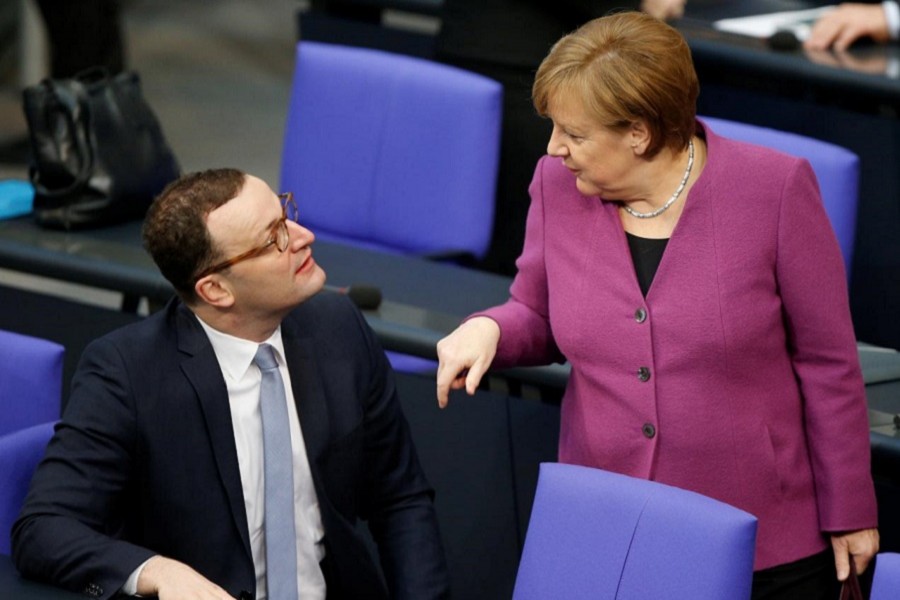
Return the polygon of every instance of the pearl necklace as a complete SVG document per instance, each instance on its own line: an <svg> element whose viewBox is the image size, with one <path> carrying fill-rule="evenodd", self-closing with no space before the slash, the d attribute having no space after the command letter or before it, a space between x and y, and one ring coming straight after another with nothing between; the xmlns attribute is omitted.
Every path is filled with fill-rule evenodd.
<svg viewBox="0 0 900 600"><path fill-rule="evenodd" d="M643 213L636 211L626 204L621 204L622 208L629 214L634 217L641 219L647 219L656 217L664 212L677 200L684 189L691 173L694 160L694 147L692 139L689 143L689 158L686 169L680 184L668 201L662 206L654 211L647 213Z"/></svg>

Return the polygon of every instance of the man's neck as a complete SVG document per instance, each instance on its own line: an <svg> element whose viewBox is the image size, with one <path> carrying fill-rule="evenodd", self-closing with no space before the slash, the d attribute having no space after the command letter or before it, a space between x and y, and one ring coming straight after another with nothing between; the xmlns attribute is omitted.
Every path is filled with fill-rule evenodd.
<svg viewBox="0 0 900 600"><path fill-rule="evenodd" d="M230 309L225 310L207 305L188 306L195 315L210 327L225 334L255 342L261 343L270 338L279 326L285 315L262 315L244 314Z"/></svg>

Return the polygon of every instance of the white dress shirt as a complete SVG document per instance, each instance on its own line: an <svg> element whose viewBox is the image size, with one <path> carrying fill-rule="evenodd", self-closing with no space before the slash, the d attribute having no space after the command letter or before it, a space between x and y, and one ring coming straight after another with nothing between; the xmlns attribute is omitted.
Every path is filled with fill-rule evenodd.
<svg viewBox="0 0 900 600"><path fill-rule="evenodd" d="M896 0L885 0L882 4L885 14L891 39L896 40L900 37L900 7Z"/></svg>
<svg viewBox="0 0 900 600"><path fill-rule="evenodd" d="M252 363L259 344L235 337L216 330L198 318L211 343L223 374L228 392L252 554L256 574L257 600L266 600L266 576L264 514L265 507L262 421L259 400L261 377L260 370ZM296 408L289 374L286 366L280 328L265 342L273 347L284 384L288 407L293 455L294 475L295 523L297 543L298 579L298 591L300 600L324 600L326 593L325 581L319 565L325 554L323 542L324 530ZM131 576L121 591L134 594L143 564Z"/></svg>

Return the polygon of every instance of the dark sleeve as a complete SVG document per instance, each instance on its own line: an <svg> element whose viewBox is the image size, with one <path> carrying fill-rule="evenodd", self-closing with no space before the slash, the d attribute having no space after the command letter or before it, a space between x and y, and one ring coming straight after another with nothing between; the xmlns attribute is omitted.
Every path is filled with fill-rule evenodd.
<svg viewBox="0 0 900 600"><path fill-rule="evenodd" d="M62 420L35 475L21 512L12 532L12 555L15 563L22 575L101 598L111 597L138 566L154 554L150 551L115 538L116 531L121 527L126 491L130 483L134 421L134 411L128 400L127 381L124 364L113 344L100 340L87 348L76 372L71 396Z"/></svg>
<svg viewBox="0 0 900 600"><path fill-rule="evenodd" d="M420 465L407 422L402 412L391 368L379 343L359 312L354 311L362 329L371 363L371 375L365 407L365 504L364 514L377 546L392 599L426 600L449 597L449 579L433 501L433 491L427 481Z"/></svg>

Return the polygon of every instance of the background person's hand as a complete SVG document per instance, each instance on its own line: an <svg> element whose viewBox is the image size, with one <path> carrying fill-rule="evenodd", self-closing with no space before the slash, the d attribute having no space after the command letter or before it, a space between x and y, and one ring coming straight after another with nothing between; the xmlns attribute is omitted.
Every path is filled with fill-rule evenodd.
<svg viewBox="0 0 900 600"><path fill-rule="evenodd" d="M439 405L442 409L448 405L450 389L455 390L465 388L469 395L473 395L477 389L484 374L492 364L500 337L500 326L492 319L485 317L476 317L465 322L450 334L438 342L437 351L439 362L437 374L437 396Z"/></svg>
<svg viewBox="0 0 900 600"><path fill-rule="evenodd" d="M824 50L830 48L840 51L846 50L850 45L859 39L867 36L880 43L887 42L890 38L885 12L881 4L868 4L846 3L840 5L820 18L812 27L810 35L803 45L808 50Z"/></svg>
<svg viewBox="0 0 900 600"><path fill-rule="evenodd" d="M148 561L141 572L137 584L137 594L144 596L158 596L159 600L234 600L227 592L201 575L193 569L185 564L178 561L160 556L155 556Z"/></svg>
<svg viewBox="0 0 900 600"><path fill-rule="evenodd" d="M849 559L853 558L857 574L861 574L865 571L873 557L879 552L879 535L877 529L864 529L840 534L832 534L831 538L832 546L834 551L837 576L840 581L846 580L849 575Z"/></svg>
<svg viewBox="0 0 900 600"><path fill-rule="evenodd" d="M667 20L683 17L686 0L642 0L640 7L642 11L658 19Z"/></svg>

